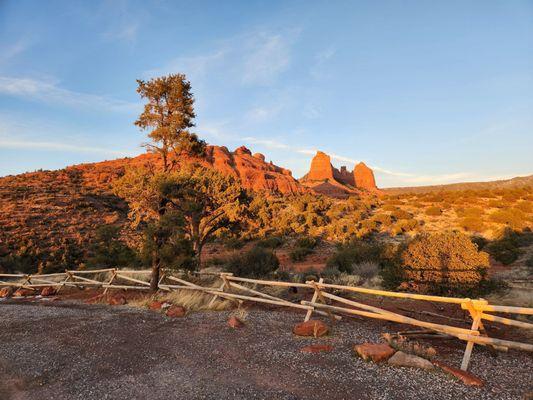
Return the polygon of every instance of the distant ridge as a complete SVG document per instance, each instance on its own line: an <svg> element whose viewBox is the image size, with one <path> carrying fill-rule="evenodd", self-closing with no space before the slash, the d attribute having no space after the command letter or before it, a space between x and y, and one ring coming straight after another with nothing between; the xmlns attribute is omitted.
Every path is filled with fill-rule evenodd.
<svg viewBox="0 0 533 400"><path fill-rule="evenodd" d="M510 179L490 181L480 182L468 182L448 184L413 187L404 187L382 188L382 191L386 193L421 193L445 191L481 190L505 188L513 188L533 186L533 175L529 175L527 176L515 177Z"/></svg>

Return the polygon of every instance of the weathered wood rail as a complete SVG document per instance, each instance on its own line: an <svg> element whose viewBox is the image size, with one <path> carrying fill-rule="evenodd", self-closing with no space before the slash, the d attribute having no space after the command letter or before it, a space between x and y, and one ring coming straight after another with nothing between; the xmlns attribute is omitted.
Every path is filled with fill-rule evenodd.
<svg viewBox="0 0 533 400"><path fill-rule="evenodd" d="M411 325L454 337L467 343L460 369L467 370L474 345L490 346L496 349L515 349L523 351L533 351L533 344L519 342L489 337L483 325L484 320L524 329L533 329L533 324L497 315L493 313L533 315L533 308L492 305L483 299L458 298L389 291L324 283L323 278L318 281L296 282L275 281L238 277L228 273L198 273L205 275L211 275L221 280L220 287L209 287L201 286L174 275L169 271L163 271L159 283L159 288L166 291L179 290L201 291L213 296L211 303L220 298L240 303L249 301L298 309L306 312L304 320L309 320L313 313L327 316L335 320L341 319L341 314L349 316L353 315ZM111 289L136 290L149 290L150 270L123 270L112 268L95 270L68 270L63 273L33 275L29 274L0 274L0 287L8 286L36 291L42 287L53 286L58 293L65 287L92 287L104 289L104 293ZM354 293L375 296L454 304L467 311L472 319L470 328L424 321L340 296L339 293ZM297 288L311 289L313 293L311 300L297 303L259 291L258 286Z"/></svg>

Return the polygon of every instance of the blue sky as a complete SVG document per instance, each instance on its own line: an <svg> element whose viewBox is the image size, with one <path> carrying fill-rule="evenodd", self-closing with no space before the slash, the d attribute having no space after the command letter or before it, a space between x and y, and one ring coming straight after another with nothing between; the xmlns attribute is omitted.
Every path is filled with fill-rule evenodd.
<svg viewBox="0 0 533 400"><path fill-rule="evenodd" d="M141 153L145 135L132 124L143 105L135 92L136 80L176 72L186 73L196 95L197 133L210 143L235 148L243 144L277 164L291 169L297 178L307 172L313 152L319 149L331 154L336 167L362 160L375 169L379 187L497 179L533 173L533 1L233 1L48 1L0 0L0 176L38 169L55 169L76 163L96 161Z"/></svg>

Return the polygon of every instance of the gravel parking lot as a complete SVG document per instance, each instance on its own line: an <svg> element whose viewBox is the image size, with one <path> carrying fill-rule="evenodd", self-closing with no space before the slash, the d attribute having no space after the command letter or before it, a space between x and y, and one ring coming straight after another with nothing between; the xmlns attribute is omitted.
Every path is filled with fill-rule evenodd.
<svg viewBox="0 0 533 400"><path fill-rule="evenodd" d="M352 348L353 344L379 340L382 332L394 330L394 326L376 322L345 319L335 326L331 335L323 339L296 338L291 331L294 324L302 320L302 314L285 311L250 310L243 329L233 330L226 325L229 312L207 312L190 314L184 318L170 319L156 312L122 306L89 305L71 301L32 302L20 303L11 300L0 303L0 399L284 399L522 399L533 390L533 358L528 354L513 352L495 355L476 345L471 363L471 372L488 382L481 388L468 387L440 371L427 371L393 367L365 362L355 356ZM458 366L465 345L459 343L439 356L439 360ZM332 344L333 352L315 354L303 353L299 350L307 344Z"/></svg>

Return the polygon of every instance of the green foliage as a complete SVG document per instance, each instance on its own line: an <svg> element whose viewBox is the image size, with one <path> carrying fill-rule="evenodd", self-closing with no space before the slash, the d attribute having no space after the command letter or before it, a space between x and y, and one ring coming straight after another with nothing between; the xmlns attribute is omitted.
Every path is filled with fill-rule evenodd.
<svg viewBox="0 0 533 400"><path fill-rule="evenodd" d="M313 251L311 248L301 247L297 247L293 249L292 249L289 254L292 262L299 262L304 260L309 254L313 253Z"/></svg>
<svg viewBox="0 0 533 400"><path fill-rule="evenodd" d="M164 172L170 170L169 153L173 152L178 155L183 152L198 155L204 154L205 142L198 139L195 134L190 133L188 129L194 127L194 100L190 83L183 74L172 74L164 77L153 78L149 81L137 80L138 86L137 91L141 97L147 100L144 109L135 124L145 130L152 129L148 135L154 144L147 144L148 148L160 154L162 158Z"/></svg>
<svg viewBox="0 0 533 400"><path fill-rule="evenodd" d="M511 264L517 260L522 253L521 247L527 246L533 242L533 234L530 232L524 232L520 233L506 228L499 238L493 241L485 247L489 254L497 261L505 265Z"/></svg>
<svg viewBox="0 0 533 400"><path fill-rule="evenodd" d="M136 267L139 263L138 257L134 250L129 247L119 239L120 227L112 225L102 225L96 231L95 238L89 249L89 257L87 258L86 265L88 269L92 269L112 267Z"/></svg>
<svg viewBox="0 0 533 400"><path fill-rule="evenodd" d="M225 262L223 266L224 270L232 273L238 276L245 277L263 277L267 276L275 271L279 268L279 261L273 251L259 247L255 247L246 252L232 255Z"/></svg>
<svg viewBox="0 0 533 400"><path fill-rule="evenodd" d="M477 246L465 235L455 232L447 232L433 235L425 234L419 236L410 242L402 254L401 273L405 282L413 282L420 287L425 287L424 291L439 293L445 292L449 293L478 286L485 278L489 264L488 254L478 251Z"/></svg>
<svg viewBox="0 0 533 400"><path fill-rule="evenodd" d="M341 272L352 273L355 267L355 265L363 263L373 263L380 264L384 261L385 247L383 244L375 242L354 241L349 243L339 246L335 254L331 256L328 259L326 263L326 268L334 268Z"/></svg>
<svg viewBox="0 0 533 400"><path fill-rule="evenodd" d="M310 249L314 249L319 241L315 237L304 236L297 239L295 243L295 247Z"/></svg>
<svg viewBox="0 0 533 400"><path fill-rule="evenodd" d="M274 249L280 247L284 244L284 239L281 237L273 236L261 240L257 242L255 246L258 247L269 249Z"/></svg>
<svg viewBox="0 0 533 400"><path fill-rule="evenodd" d="M245 241L239 238L235 237L227 238L224 242L224 246L228 249L237 250L237 249L241 249L245 245Z"/></svg>

